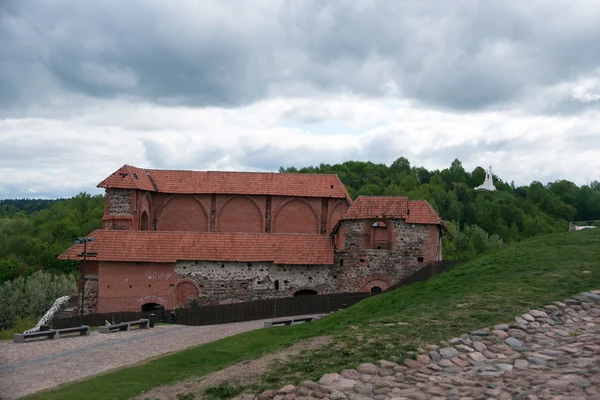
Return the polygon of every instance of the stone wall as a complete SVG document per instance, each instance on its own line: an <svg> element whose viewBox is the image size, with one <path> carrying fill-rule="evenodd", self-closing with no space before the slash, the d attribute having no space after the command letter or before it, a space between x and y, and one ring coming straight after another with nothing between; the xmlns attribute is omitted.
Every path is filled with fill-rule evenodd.
<svg viewBox="0 0 600 400"><path fill-rule="evenodd" d="M277 265L269 262L251 263L199 261L181 261L176 264L175 270L181 282L192 282L197 286L198 304L212 304L238 302L267 298L293 296L296 291L307 289L323 293L337 292L337 283L331 272L330 265ZM190 286L180 288L178 283L177 291L188 291ZM178 302L181 303L183 299L178 296Z"/></svg>
<svg viewBox="0 0 600 400"><path fill-rule="evenodd" d="M390 232L388 248L384 246L380 249L368 247L375 247L371 235L371 226L379 220L368 220L342 221L336 242L335 262L332 271L344 277L339 288L343 291L370 291L374 286L384 290L404 277L413 273L431 261L441 259L440 244L440 229L434 225L407 224L402 219L394 219L380 220Z"/></svg>
<svg viewBox="0 0 600 400"><path fill-rule="evenodd" d="M114 216L131 215L131 209L130 204L131 200L130 198L132 193L128 190L118 190L115 189L107 191L108 214Z"/></svg>

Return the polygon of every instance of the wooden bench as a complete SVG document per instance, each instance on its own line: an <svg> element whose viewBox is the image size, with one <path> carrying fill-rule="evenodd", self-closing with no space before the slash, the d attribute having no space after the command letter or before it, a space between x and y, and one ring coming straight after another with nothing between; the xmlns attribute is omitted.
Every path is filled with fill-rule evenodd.
<svg viewBox="0 0 600 400"><path fill-rule="evenodd" d="M81 325L83 326L65 328L59 329L57 330L61 338L62 336L66 334L75 333L79 333L80 336L85 336L90 334L90 327L85 325Z"/></svg>
<svg viewBox="0 0 600 400"><path fill-rule="evenodd" d="M134 321L126 322L105 326L99 326L99 333L109 333L113 331L129 331L132 326L136 326L140 329L149 329L149 319L141 319Z"/></svg>
<svg viewBox="0 0 600 400"><path fill-rule="evenodd" d="M270 328L277 325L284 325L288 326L294 324L292 323L305 322L311 322L309 321L320 319L324 317L324 315L320 315L316 316L312 316L302 317L283 319L271 321L265 321L264 324L264 328Z"/></svg>
<svg viewBox="0 0 600 400"><path fill-rule="evenodd" d="M57 330L48 330L44 331L39 331L19 334L15 333L13 336L13 343L25 343L26 339L33 338L45 337L49 339L57 339L61 336Z"/></svg>

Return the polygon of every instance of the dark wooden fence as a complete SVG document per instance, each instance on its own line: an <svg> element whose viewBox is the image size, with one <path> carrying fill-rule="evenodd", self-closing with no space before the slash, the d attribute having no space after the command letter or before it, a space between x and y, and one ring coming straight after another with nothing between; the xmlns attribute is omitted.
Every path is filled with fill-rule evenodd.
<svg viewBox="0 0 600 400"><path fill-rule="evenodd" d="M266 299L240 303L183 308L176 309L174 317L168 311L164 313L160 311L136 312L121 312L84 315L84 325L95 326L104 325L106 321L117 323L136 320L142 318L153 318L158 322L168 322L194 326L220 324L307 314L326 313L350 306L370 296L369 293L356 292L358 293L342 293ZM79 317L52 320L52 327L56 329L80 325Z"/></svg>
<svg viewBox="0 0 600 400"><path fill-rule="evenodd" d="M436 261L430 262L425 266L414 273L402 279L398 282L383 292L389 292L399 288L403 286L408 286L414 283L425 281L434 276L442 272L455 265L465 262L461 260L444 260L442 261Z"/></svg>
<svg viewBox="0 0 600 400"><path fill-rule="evenodd" d="M104 325L106 320L112 324L144 318L152 318L158 322L167 322L195 326L221 324L308 314L326 313L349 307L370 296L370 293L355 292L357 293L341 293L266 299L240 303L183 308L176 309L173 317L169 311L120 312L84 315L84 325L95 326ZM384 292L387 292L425 280L444 271L449 268L462 262L452 260L431 262L413 274L396 283ZM81 323L79 317L54 319L51 326L55 329L77 326Z"/></svg>

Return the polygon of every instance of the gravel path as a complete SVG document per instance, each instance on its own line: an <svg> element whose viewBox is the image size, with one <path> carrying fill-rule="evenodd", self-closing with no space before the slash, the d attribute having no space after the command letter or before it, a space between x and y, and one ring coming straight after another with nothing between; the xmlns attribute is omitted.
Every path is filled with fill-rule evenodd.
<svg viewBox="0 0 600 400"><path fill-rule="evenodd" d="M88 336L67 337L56 340L42 340L20 344L9 341L0 341L0 399L14 399L64 383L81 379L127 365L133 364L148 358L175 351L263 327L264 320L239 323L195 327L176 325L163 325L147 330L136 330L106 334L92 333Z"/></svg>

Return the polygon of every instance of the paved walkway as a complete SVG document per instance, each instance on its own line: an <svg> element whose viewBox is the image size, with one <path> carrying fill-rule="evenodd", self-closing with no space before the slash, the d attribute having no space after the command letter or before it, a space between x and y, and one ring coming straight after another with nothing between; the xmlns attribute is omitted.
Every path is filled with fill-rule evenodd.
<svg viewBox="0 0 600 400"><path fill-rule="evenodd" d="M264 320L238 323L196 327L176 325L163 325L147 330L136 330L106 334L92 332L90 336L81 336L67 337L56 340L41 340L25 343L0 342L0 399L14 399L64 383L81 379L127 365L133 364L148 358L217 340L229 336L263 327Z"/></svg>

